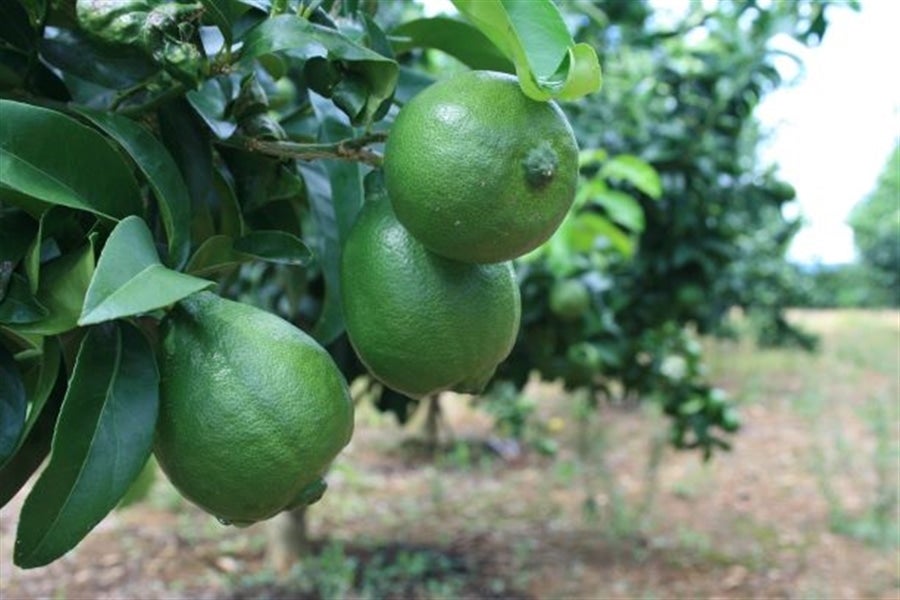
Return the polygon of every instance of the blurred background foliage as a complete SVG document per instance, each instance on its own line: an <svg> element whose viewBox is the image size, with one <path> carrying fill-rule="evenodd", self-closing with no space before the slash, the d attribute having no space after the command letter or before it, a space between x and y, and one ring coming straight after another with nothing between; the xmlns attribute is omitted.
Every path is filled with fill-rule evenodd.
<svg viewBox="0 0 900 600"><path fill-rule="evenodd" d="M574 209L553 240L516 263L523 299L523 320L518 342L487 391L488 401L515 398L532 378L562 381L567 389L587 391L593 405L656 399L671 420L671 441L678 447L698 449L707 457L716 448L728 448L727 434L737 429L739 419L724 394L707 383L697 335L737 335L730 316L745 315L759 344L815 349L816 338L793 325L784 314L793 306L896 306L896 268L885 263L897 234L864 225L885 221L860 207L853 220L862 259L859 264L834 267L789 264L785 254L803 219L785 217L796 194L790 183L779 178L776 166L761 162L757 150L765 135L753 113L765 95L786 84L775 63L790 57L778 40L815 46L826 33L830 11L858 9L857 3L804 0L771 3L743 0L688 4L681 15L644 0L569 0L558 3L577 41L592 44L600 56L605 84L600 93L563 105L582 147L582 178ZM400 74L394 99L399 105L434 80L464 68L512 69L477 38L435 35L458 23L442 16L426 18L418 4L380 3L375 17L388 34ZM299 288L296 273L285 277L283 267L271 266L245 270L237 288L255 290L248 295L309 327L329 305L321 273L307 269ZM292 109L279 108L286 131L307 131L324 114L295 108L310 103L301 92ZM377 406L405 421L419 402L373 384ZM351 379L365 372L342 335L329 346ZM350 18L335 22L340 30L362 27ZM316 181L306 169L308 190L314 190ZM333 186L336 166L327 166Z"/></svg>

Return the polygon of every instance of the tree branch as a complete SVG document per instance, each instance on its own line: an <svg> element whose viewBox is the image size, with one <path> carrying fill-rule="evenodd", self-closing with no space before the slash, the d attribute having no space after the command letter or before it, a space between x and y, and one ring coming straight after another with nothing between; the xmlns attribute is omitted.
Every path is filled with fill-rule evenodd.
<svg viewBox="0 0 900 600"><path fill-rule="evenodd" d="M300 160L310 160L324 158L361 162L373 166L381 166L383 159L381 155L367 147L368 144L382 142L387 139L387 134L382 132L368 134L355 138L347 139L332 143L301 143L285 141L263 140L255 138L237 136L219 143L281 158Z"/></svg>

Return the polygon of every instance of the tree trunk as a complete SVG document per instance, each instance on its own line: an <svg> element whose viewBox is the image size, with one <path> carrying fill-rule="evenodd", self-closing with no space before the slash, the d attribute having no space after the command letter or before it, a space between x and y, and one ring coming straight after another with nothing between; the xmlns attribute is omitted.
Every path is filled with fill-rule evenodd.
<svg viewBox="0 0 900 600"><path fill-rule="evenodd" d="M306 515L307 507L302 507L294 510L282 512L267 523L268 531L267 560L277 573L284 575L288 573L297 560L310 552L310 542L308 537Z"/></svg>

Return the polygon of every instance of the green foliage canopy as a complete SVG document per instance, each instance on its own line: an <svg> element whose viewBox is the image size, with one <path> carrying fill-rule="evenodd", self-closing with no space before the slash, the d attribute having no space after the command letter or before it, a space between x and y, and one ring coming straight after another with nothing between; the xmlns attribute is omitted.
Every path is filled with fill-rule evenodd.
<svg viewBox="0 0 900 600"><path fill-rule="evenodd" d="M888 159L872 193L854 208L849 220L862 263L872 269L886 288L894 306L900 305L900 144L898 144Z"/></svg>

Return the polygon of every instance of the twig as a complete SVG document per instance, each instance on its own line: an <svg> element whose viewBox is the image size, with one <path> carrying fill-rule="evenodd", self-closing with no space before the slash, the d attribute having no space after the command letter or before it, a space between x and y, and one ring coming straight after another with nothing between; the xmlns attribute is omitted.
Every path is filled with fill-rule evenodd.
<svg viewBox="0 0 900 600"><path fill-rule="evenodd" d="M354 161L374 166L380 166L384 160L381 155L366 146L370 144L387 140L387 134L382 132L368 134L355 138L347 139L332 143L302 143L283 141L264 140L237 136L221 143L276 157L303 160L309 160L325 158Z"/></svg>

